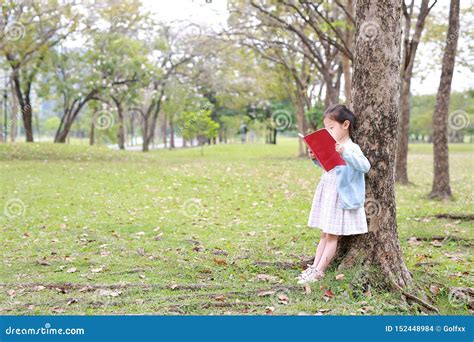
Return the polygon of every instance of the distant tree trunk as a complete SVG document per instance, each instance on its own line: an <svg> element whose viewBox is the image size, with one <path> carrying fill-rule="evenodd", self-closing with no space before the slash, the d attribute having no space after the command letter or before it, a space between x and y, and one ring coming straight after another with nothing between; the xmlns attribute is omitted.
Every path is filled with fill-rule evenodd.
<svg viewBox="0 0 474 342"><path fill-rule="evenodd" d="M114 101L116 105L118 116L117 137L119 149L124 150L125 148L125 130L124 119L123 106L120 100L112 96L112 98Z"/></svg>
<svg viewBox="0 0 474 342"><path fill-rule="evenodd" d="M344 81L344 93L346 100L346 105L349 106L351 102L352 73L351 67L351 63L350 59L346 54L342 53L341 56L341 60L343 69ZM345 31L345 39L348 50L352 52L353 46L353 28L348 26ZM354 5L353 0L347 0L347 3L345 7L347 11L349 16L353 17L354 13ZM350 19L345 19L348 21Z"/></svg>
<svg viewBox="0 0 474 342"><path fill-rule="evenodd" d="M80 112L89 101L93 100L97 100L96 96L98 92L97 90L92 90L82 99L76 99L72 104L65 107L58 129L56 131L54 141L56 143L65 143L73 124Z"/></svg>
<svg viewBox="0 0 474 342"><path fill-rule="evenodd" d="M165 113L163 111L163 125L162 123L163 140L164 148L168 147L167 146L167 118Z"/></svg>
<svg viewBox="0 0 474 342"><path fill-rule="evenodd" d="M446 44L442 64L442 69L439 86L437 94L435 109L433 115L433 135L434 157L434 173L432 189L430 195L431 198L448 198L452 196L450 185L449 172L448 145L448 134L447 125L451 86L454 68L459 30L459 0L451 0L449 18L449 25L447 35Z"/></svg>
<svg viewBox="0 0 474 342"><path fill-rule="evenodd" d="M133 146L134 146L135 134L135 116L134 112L130 112L130 137L131 137L130 141L130 145Z"/></svg>
<svg viewBox="0 0 474 342"><path fill-rule="evenodd" d="M432 6L429 8L429 0L422 0L413 37L410 40L411 20L414 4L413 0L407 9L403 1L404 25L404 33L401 75L401 97L400 101L401 105L399 130L396 159L396 171L395 173L396 181L402 184L408 184L407 161L409 137L410 107L410 97L411 79L413 75L413 68L418 46L425 23L426 18Z"/></svg>
<svg viewBox="0 0 474 342"><path fill-rule="evenodd" d="M16 140L17 133L18 115L18 98L13 94L15 94L14 83L12 79L11 78L10 84L11 82L12 96L12 106L10 130L10 140L13 144Z"/></svg>
<svg viewBox="0 0 474 342"><path fill-rule="evenodd" d="M335 261L339 264L339 270L361 267L363 271L369 267L374 266L379 270L378 275L391 288L402 288L412 283L412 277L403 260L397 231L394 183L394 167L400 92L400 56L399 52L401 31L400 23L401 5L400 0L385 0L382 7L379 0L358 0L356 4L356 36L353 68L352 99L352 106L358 118L360 125L355 139L371 163L371 169L366 178L366 210L369 230L367 234L344 236L340 239ZM378 30L376 39L368 41L360 30L369 22ZM367 282L381 280L368 277Z"/></svg>
<svg viewBox="0 0 474 342"><path fill-rule="evenodd" d="M336 87L333 84L333 80L331 76L327 76L325 79L326 92L325 99L325 107L327 107L337 102L337 100L338 96Z"/></svg>
<svg viewBox="0 0 474 342"><path fill-rule="evenodd" d="M90 132L89 137L89 145L92 146L95 144L95 127L94 120L91 120Z"/></svg>
<svg viewBox="0 0 474 342"><path fill-rule="evenodd" d="M295 99L296 115L298 131L299 132L303 133L301 134L306 134L307 126L305 118L305 111L303 95L300 91L297 91L295 95ZM305 150L305 145L302 139L298 139L299 144L298 153L298 157L302 157L306 155Z"/></svg>
<svg viewBox="0 0 474 342"><path fill-rule="evenodd" d="M174 126L173 115L170 115L169 119L170 137L170 149L175 148L175 143Z"/></svg>
<svg viewBox="0 0 474 342"><path fill-rule="evenodd" d="M26 88L23 92L20 82L19 69L13 69L12 78L14 85L15 94L20 105L26 138L26 142L34 142L33 136L32 115L32 110L30 96L31 86L31 82L26 83Z"/></svg>
<svg viewBox="0 0 474 342"><path fill-rule="evenodd" d="M142 147L142 151L144 152L148 152L149 150L149 142L147 136L148 138L149 124L149 120L145 117L142 124Z"/></svg>

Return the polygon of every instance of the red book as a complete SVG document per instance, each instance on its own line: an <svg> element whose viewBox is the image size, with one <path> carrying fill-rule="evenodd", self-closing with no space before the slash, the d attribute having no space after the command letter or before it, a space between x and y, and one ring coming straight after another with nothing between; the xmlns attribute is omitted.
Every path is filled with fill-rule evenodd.
<svg viewBox="0 0 474 342"><path fill-rule="evenodd" d="M327 129L323 128L304 136L301 134L298 135L303 138L306 144L316 157L323 168L327 171L332 170L335 166L342 165L346 165L346 163L335 149L336 140L332 136Z"/></svg>

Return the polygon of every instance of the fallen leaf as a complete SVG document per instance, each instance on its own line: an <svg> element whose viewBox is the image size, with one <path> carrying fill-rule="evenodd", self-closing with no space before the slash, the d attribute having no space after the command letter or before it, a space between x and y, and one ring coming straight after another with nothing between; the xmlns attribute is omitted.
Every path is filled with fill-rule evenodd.
<svg viewBox="0 0 474 342"><path fill-rule="evenodd" d="M438 295L439 291L440 293L440 288L436 285L430 285L430 287L429 288L431 293L435 295Z"/></svg>
<svg viewBox="0 0 474 342"><path fill-rule="evenodd" d="M341 280L346 276L344 274L339 274L335 276L335 279L337 280Z"/></svg>
<svg viewBox="0 0 474 342"><path fill-rule="evenodd" d="M278 277L272 276L265 274L258 274L257 277L258 280L265 281L277 281L278 279Z"/></svg>
<svg viewBox="0 0 474 342"><path fill-rule="evenodd" d="M218 295L214 297L215 300L220 301L224 301L225 299L224 295Z"/></svg>
<svg viewBox="0 0 474 342"><path fill-rule="evenodd" d="M289 303L289 299L287 295L283 294L279 294L277 297L279 301L280 305L281 304L287 305Z"/></svg>
<svg viewBox="0 0 474 342"><path fill-rule="evenodd" d="M93 273L99 273L103 271L104 270L104 266L100 266L102 267L91 269L92 274Z"/></svg>
<svg viewBox="0 0 474 342"><path fill-rule="evenodd" d="M121 293L121 292L117 290L101 289L97 289L95 292L96 295L103 296L116 297L120 295Z"/></svg>
<svg viewBox="0 0 474 342"><path fill-rule="evenodd" d="M407 242L408 245L411 246L418 246L422 244L422 241L418 240L418 238L416 237L410 237Z"/></svg>
<svg viewBox="0 0 474 342"><path fill-rule="evenodd" d="M324 295L331 298L335 297L335 296L332 292L331 290L326 290L324 293Z"/></svg>
<svg viewBox="0 0 474 342"><path fill-rule="evenodd" d="M68 307L70 305L78 302L78 300L74 298L73 298L69 300L68 301L67 303Z"/></svg>
<svg viewBox="0 0 474 342"><path fill-rule="evenodd" d="M258 294L258 296L262 297L267 296L268 296L272 295L276 293L276 291L270 290L265 291L264 289L264 291L260 291Z"/></svg>
<svg viewBox="0 0 474 342"><path fill-rule="evenodd" d="M227 265L227 261L223 259L213 258L215 259L213 259L216 264L221 265Z"/></svg>
<svg viewBox="0 0 474 342"><path fill-rule="evenodd" d="M273 306L267 306L265 309L265 313L268 315L272 315L275 309Z"/></svg>

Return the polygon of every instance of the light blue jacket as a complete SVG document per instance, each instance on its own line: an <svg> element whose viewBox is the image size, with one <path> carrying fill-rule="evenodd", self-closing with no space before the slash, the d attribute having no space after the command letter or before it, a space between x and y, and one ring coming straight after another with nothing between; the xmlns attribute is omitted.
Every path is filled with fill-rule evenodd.
<svg viewBox="0 0 474 342"><path fill-rule="evenodd" d="M335 167L336 171L337 190L340 198L340 208L347 209L356 209L364 206L365 198L365 181L364 174L368 172L371 166L368 160L364 155L359 146L350 139L343 144L344 150L341 156L347 164L345 165L340 165ZM321 167L320 163L316 159L312 161L317 165Z"/></svg>

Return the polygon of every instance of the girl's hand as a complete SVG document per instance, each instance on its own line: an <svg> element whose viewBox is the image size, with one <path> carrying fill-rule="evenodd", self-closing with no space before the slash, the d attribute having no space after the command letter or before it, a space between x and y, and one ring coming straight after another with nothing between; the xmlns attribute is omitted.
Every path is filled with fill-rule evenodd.
<svg viewBox="0 0 474 342"><path fill-rule="evenodd" d="M344 152L344 148L343 144L337 143L336 142L335 148L336 152L339 152L337 153L342 154Z"/></svg>
<svg viewBox="0 0 474 342"><path fill-rule="evenodd" d="M316 158L316 157L312 152L312 151L308 149L308 154L310 159L315 160Z"/></svg>

